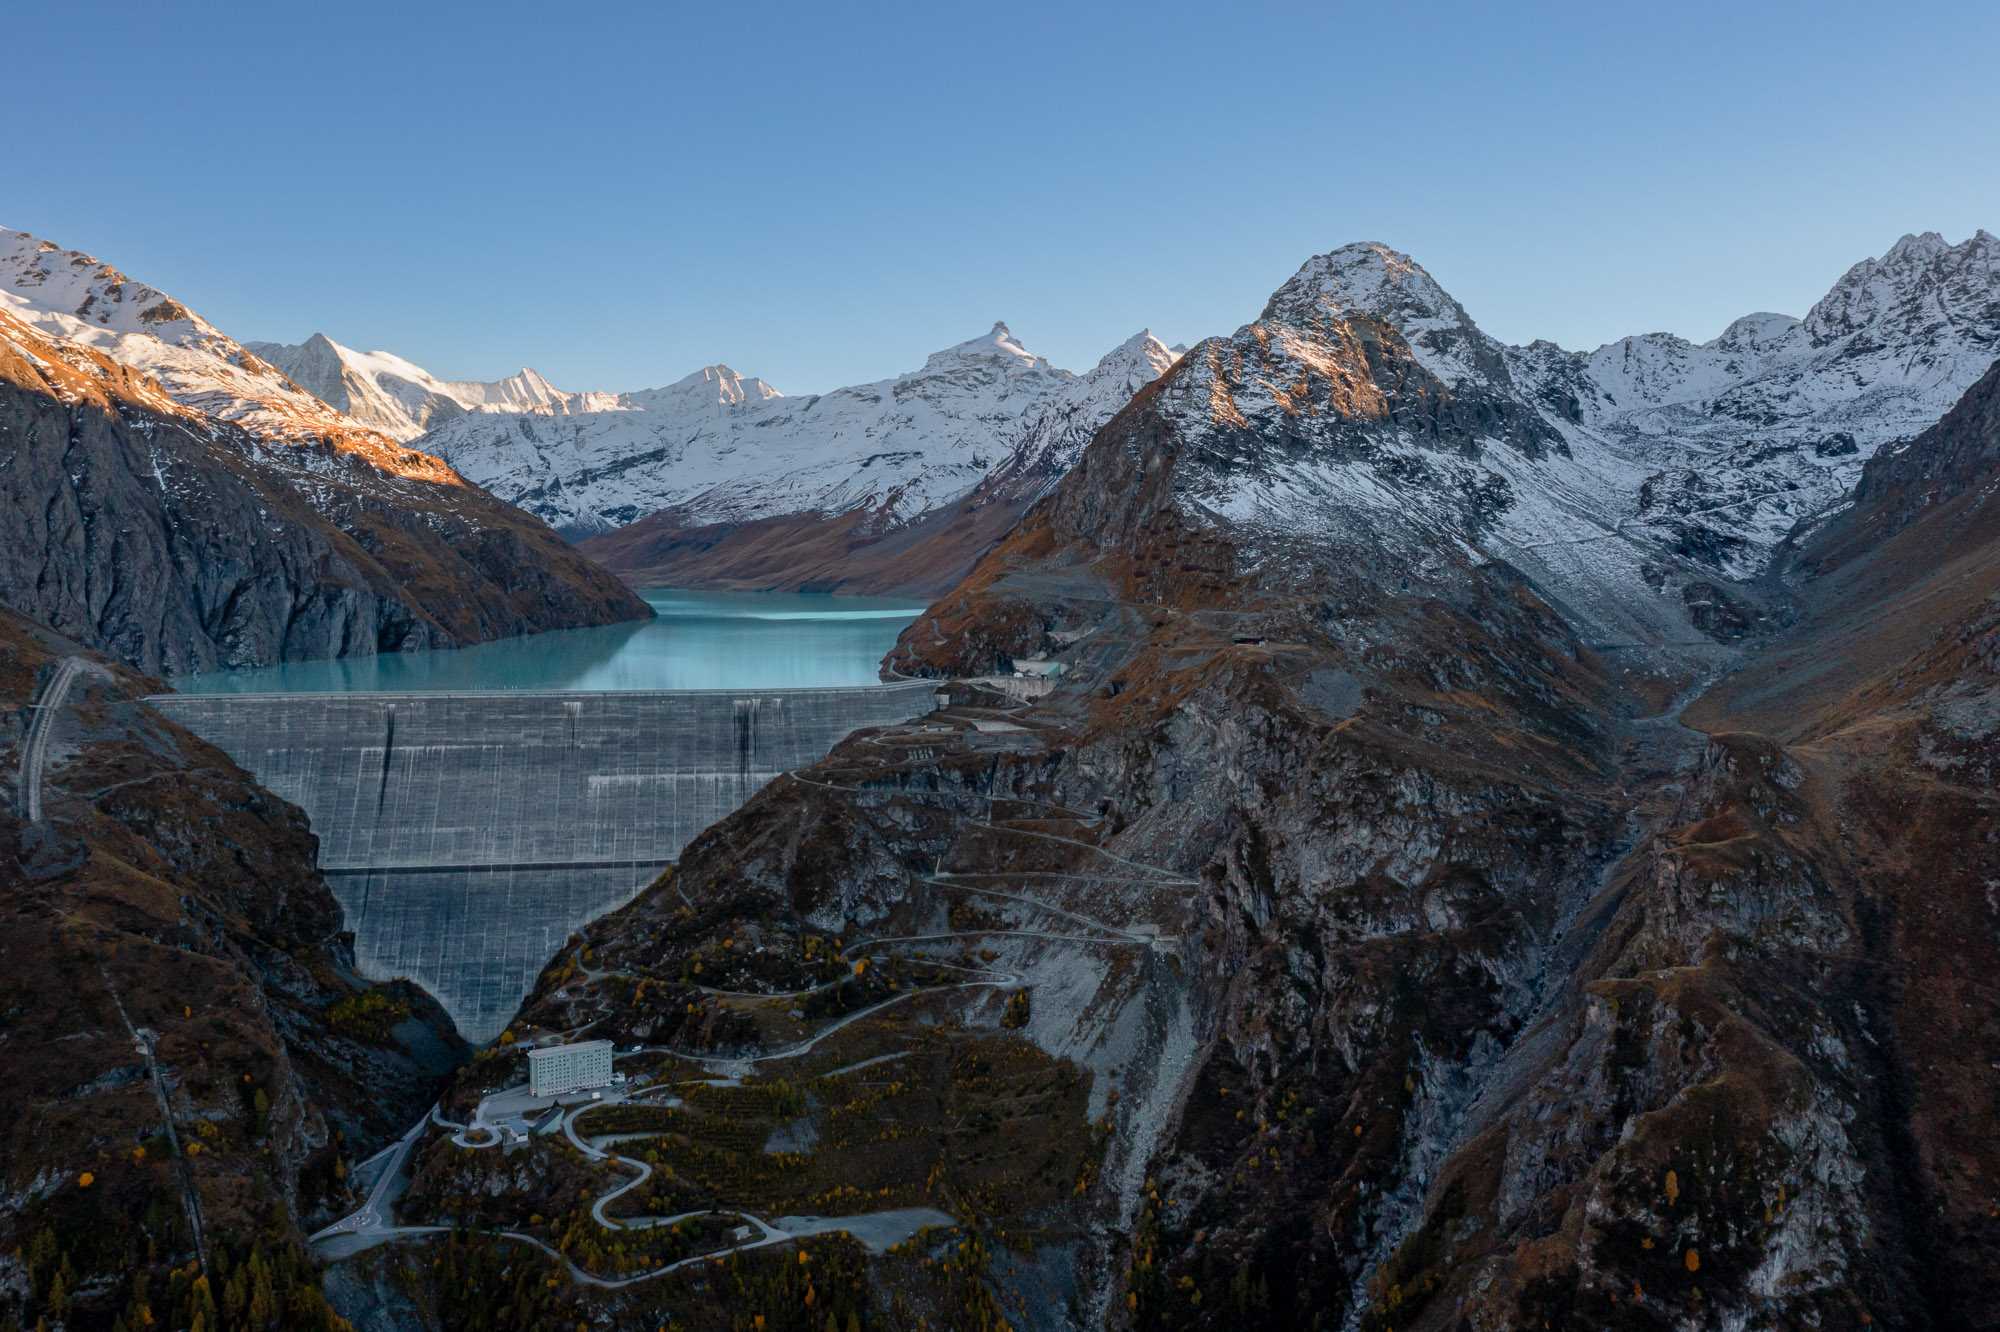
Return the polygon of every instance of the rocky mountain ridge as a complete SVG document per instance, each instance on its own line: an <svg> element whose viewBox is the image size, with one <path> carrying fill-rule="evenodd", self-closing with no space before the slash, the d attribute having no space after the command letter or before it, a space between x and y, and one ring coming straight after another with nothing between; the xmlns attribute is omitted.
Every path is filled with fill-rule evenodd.
<svg viewBox="0 0 2000 1332"><path fill-rule="evenodd" d="M612 410L454 418L420 442L477 480L575 536L611 530L657 513L669 513L679 529L801 515L862 514L873 529L887 530L965 494L1028 439L1100 421L1123 402L1110 401L1140 365L1164 364L1171 356L1145 333L1084 376L1061 370L1024 348L1002 323L986 334L932 354L921 369L872 383L794 399L721 366L709 367L665 388L619 396Z"/></svg>
<svg viewBox="0 0 2000 1332"><path fill-rule="evenodd" d="M912 499L899 481L891 491L851 504L852 494L792 512L789 500L760 500L775 511L742 520L721 520L704 505L666 509L582 542L583 550L630 580L642 584L932 595L953 582L1061 477L1094 433L1133 393L1171 366L1177 354L1146 330L1112 350L1087 374L1043 376L1037 393L1018 418L968 419L964 429L980 452L956 476ZM921 449L891 466L924 470L931 483L943 475ZM979 340L939 356L962 362ZM884 460L874 454L862 462L862 475L870 475ZM752 476L742 484L751 491L761 487L762 479ZM970 479L972 488L955 495L949 489Z"/></svg>
<svg viewBox="0 0 2000 1332"><path fill-rule="evenodd" d="M1988 1068L2000 1051L1981 988L2000 929L1976 846L1991 842L1999 577L1992 370L1941 423L1874 454L1848 511L1769 541L1754 585L1663 523L1638 522L1652 441L1591 425L1575 357L1495 348L1400 254L1364 245L1310 261L1248 327L1198 345L1116 414L1044 499L903 636L885 669L959 679L953 705L919 727L861 738L711 828L667 881L586 932L585 947L622 985L552 968L526 1012L557 1030L590 1014L632 1036L754 1056L758 1032L704 998L703 983L787 999L813 982L817 939L849 940L905 986L915 957L1018 983L1022 1034L1091 1074L1091 1115L1111 1124L1101 1165L1064 1210L1039 1213L1034 1260L993 1233L989 1285L1055 1327L1415 1329L1992 1326L1983 1288L2000 1257ZM1765 390L1814 383L1820 362L1764 359L1794 324L1740 322L1721 351ZM1018 1006L937 986L952 1031L985 1032ZM1872 328L1835 324L1820 353L1868 360ZM1842 405L1800 386L1799 447ZM1549 535L1625 557L1553 563L1536 552ZM1012 666L1057 662L1054 688L1023 701ZM1989 333L1947 322L1933 368ZM1720 457L1753 474L1761 448L1704 443ZM960 1143L964 1120L940 1119L914 1140Z"/></svg>
<svg viewBox="0 0 2000 1332"><path fill-rule="evenodd" d="M532 518L469 484L442 461L362 428L296 386L183 305L95 260L7 232L0 287L0 443L6 448L5 501L18 529L0 549L0 601L143 670L174 673L308 657L458 645L518 633L644 617L644 603Z"/></svg>
<svg viewBox="0 0 2000 1332"><path fill-rule="evenodd" d="M553 413L614 408L618 402L615 394L564 392L531 367L491 382L441 380L420 366L385 351L357 352L317 332L301 345L250 341L244 348L281 371L294 383L354 421L407 444L450 419L470 411L541 411Z"/></svg>
<svg viewBox="0 0 2000 1332"><path fill-rule="evenodd" d="M2000 249L1985 231L1954 248L1935 237L1904 239L1884 259L1858 264L1804 321L1750 315L1701 348L1658 335L1576 355L1545 344L1506 348L1480 330L1458 303L1409 257L1374 243L1347 246L1310 261L1274 295L1257 323L1196 347L1160 390L1181 434L1199 442L1200 467L1176 472L1183 509L1247 552L1389 544L1404 549L1419 578L1442 542L1515 565L1561 603L1595 643L1702 649L1701 640L1738 634L1762 612L1748 584L1764 571L1791 528L1840 499L1878 446L1916 434L1972 384L2000 346ZM1413 380L1387 388L1357 370L1384 364L1386 338L1408 349Z"/></svg>
<svg viewBox="0 0 2000 1332"><path fill-rule="evenodd" d="M1600 641L1671 639L1684 612L1626 596L1636 582L1670 601L1716 579L1754 580L1792 526L1840 499L1876 446L1912 436L1937 418L1985 368L2000 324L2000 248L1984 230L1955 246L1928 232L1854 266L1805 317L1748 314L1704 345L1660 333L1625 338L1590 352L1499 344L1412 258L1377 244L1347 246L1315 259L1274 295L1258 324L1305 327L1307 314L1370 317L1400 329L1421 367L1454 396L1501 405L1516 449L1444 467L1416 487L1389 483L1385 503L1452 504L1425 489L1483 493L1493 547L1598 617ZM885 545L880 538L900 528L973 528L975 551L999 536L979 511L1029 470L1053 478L1097 425L1172 358L1145 334L1094 370L1033 407L1038 363L1002 331L939 354L915 375L799 401L707 396L686 407L624 394L612 412L451 420L426 445L577 537L644 522L591 548L629 578L743 586L787 585L767 553L782 545L805 547L812 572L795 585L873 590L934 589L969 562L921 530ZM991 405L953 387L952 367L998 366ZM1338 475L1305 469L1283 477L1298 503L1343 485ZM1286 505L1252 486L1235 500L1275 522ZM1597 604L1603 564L1613 564L1623 609ZM971 434L951 418L1015 418ZM1280 348L1270 371L1294 374ZM896 417L911 402L941 409Z"/></svg>

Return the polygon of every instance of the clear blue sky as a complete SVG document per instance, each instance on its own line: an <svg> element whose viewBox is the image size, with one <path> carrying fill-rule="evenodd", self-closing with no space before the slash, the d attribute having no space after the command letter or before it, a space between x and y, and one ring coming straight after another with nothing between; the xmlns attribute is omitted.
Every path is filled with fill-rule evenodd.
<svg viewBox="0 0 2000 1332"><path fill-rule="evenodd" d="M0 221L90 251L179 296L239 337L297 340L312 332L399 352L449 377L491 377L529 362L566 387L639 388L720 359L796 393L885 376L1004 317L1029 347L1077 369L1143 325L1185 342L1240 326L1308 255L1354 239L1378 239L1415 254L1492 334L1582 346L1657 328L1705 339L1753 308L1801 313L1846 267L1910 231L2000 230L2000 5L1386 5L758 5L432 5L34 3L8 14L0 108L14 132L0 190Z"/></svg>

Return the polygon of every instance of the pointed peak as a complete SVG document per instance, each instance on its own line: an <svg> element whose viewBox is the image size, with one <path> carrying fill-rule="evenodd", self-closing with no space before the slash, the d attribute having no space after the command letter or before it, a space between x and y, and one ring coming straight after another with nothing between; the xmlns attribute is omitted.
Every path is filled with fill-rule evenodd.
<svg viewBox="0 0 2000 1332"><path fill-rule="evenodd" d="M718 362L705 365L673 382L669 387L674 388L702 385L712 383L733 383L743 378L725 363Z"/></svg>
<svg viewBox="0 0 2000 1332"><path fill-rule="evenodd" d="M702 367L661 388L642 390L622 396L624 401L643 410L657 410L670 404L713 403L728 406L759 402L784 396L761 379L742 375L726 364L717 362Z"/></svg>
<svg viewBox="0 0 2000 1332"><path fill-rule="evenodd" d="M1132 367L1144 367L1152 376L1161 373L1177 356L1148 328L1139 331L1105 354L1098 363L1093 373L1107 372Z"/></svg>
<svg viewBox="0 0 2000 1332"><path fill-rule="evenodd" d="M321 332L316 331L297 347L286 349L302 361L330 361L339 362L349 360L351 355L348 349Z"/></svg>
<svg viewBox="0 0 2000 1332"><path fill-rule="evenodd" d="M1048 366L1047 362L1027 350L1018 340L1004 321L996 321L987 334L951 346L931 354L926 361L924 370L936 370L961 364L969 360L992 361L1022 369Z"/></svg>
<svg viewBox="0 0 2000 1332"><path fill-rule="evenodd" d="M1423 267L1406 254L1376 241L1353 242L1311 258L1270 299L1260 321L1307 324L1327 315L1340 318L1355 314L1371 316L1399 326L1406 332L1439 323L1468 324L1464 312Z"/></svg>
<svg viewBox="0 0 2000 1332"><path fill-rule="evenodd" d="M1884 254L1884 260L1889 261L1932 258L1951 247L1940 232L1927 231L1922 233L1905 234Z"/></svg>

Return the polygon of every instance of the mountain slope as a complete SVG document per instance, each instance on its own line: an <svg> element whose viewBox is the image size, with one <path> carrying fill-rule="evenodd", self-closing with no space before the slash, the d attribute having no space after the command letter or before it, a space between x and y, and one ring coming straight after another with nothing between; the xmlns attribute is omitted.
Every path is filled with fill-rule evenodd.
<svg viewBox="0 0 2000 1332"><path fill-rule="evenodd" d="M830 517L859 510L879 529L894 526L966 493L1011 452L1023 430L1052 410L1086 411L1112 377L1075 376L1030 353L1000 323L985 335L932 354L922 369L895 378L800 398L779 397L769 386L716 366L664 389L620 396L621 410L552 417L475 416L454 420L422 441L473 478L576 535L609 529L669 511L677 528L743 523L798 513Z"/></svg>
<svg viewBox="0 0 2000 1332"><path fill-rule="evenodd" d="M435 1003L408 985L367 987L354 978L337 905L314 867L314 840L301 813L256 785L226 757L136 701L158 686L0 608L0 878L0 969L4 1190L0 1215L0 1318L16 1326L215 1326L219 1307L268 1326L333 1328L302 1234L354 1204L347 1173L421 1114L466 1050ZM25 818L17 776L30 735L39 736L39 819ZM67 670L70 684L46 715L30 709Z"/></svg>
<svg viewBox="0 0 2000 1332"><path fill-rule="evenodd" d="M346 423L319 427L310 417L291 417L282 431L214 419L175 400L157 379L88 346L46 334L0 309L0 488L16 529L0 549L0 602L143 669L173 673L301 658L456 645L541 629L639 618L645 605L536 521L466 484L440 462ZM264 408L241 416L268 423Z"/></svg>
<svg viewBox="0 0 2000 1332"><path fill-rule="evenodd" d="M1516 593L1549 657L1601 686L1563 697L1467 598L1510 557L1523 566L1521 482L1600 455L1631 462L1634 443L1535 388L1511 402L1480 341L1398 256L1336 253L1307 265L1253 327L1201 345L1100 434L1056 493L899 643L896 668L964 673L1051 654L1070 667L1064 688L1015 721L1035 728L1118 714L1116 732L1066 736L1054 781L1067 804L1148 811L1117 844L1124 856L1206 868L1188 964L1215 1020L1169 1098L1140 1235L1165 1262L1124 1273L1140 1326L1216 1326L1230 1318L1175 1299L1240 1269L1270 1290L1265 1325L1417 1328L1671 1325L1992 1326L1982 1291L1996 1261L1989 1069L2000 1040L1972 992L1996 960L1960 926L1993 910L1983 871L1961 848L1992 840L1994 562L1995 369L1935 428L1868 461L1851 508L1776 554L1786 632L1749 664L1721 645L1694 662L1659 644L1659 684L1586 645L1606 610L1636 593L1615 567L1555 569L1553 601ZM1214 1112L1222 1096L1268 1122L1303 1086L1343 1132L1250 1133ZM1634 524L1615 543L1695 573L1706 557ZM1735 667L1681 724L1668 696L1693 671ZM1872 326L1837 328L1826 355L1867 358ZM1818 363L1756 372L1765 390L1787 377L1809 397ZM1991 321L1942 326L1945 352L1992 336ZM1495 800L1523 786L1554 803L1541 816ZM1850 405L1800 413L1798 440Z"/></svg>
<svg viewBox="0 0 2000 1332"><path fill-rule="evenodd" d="M1022 524L901 640L891 667L964 676L1050 653L1068 667L1056 691L1026 709L969 692L930 729L850 743L801 781L772 786L690 848L674 879L590 929L592 955L668 986L650 1008L552 973L528 1009L545 1026L607 1001L611 1029L693 1036L670 978L716 962L722 939L756 939L761 966L811 965L810 936L911 941L866 954L904 985L917 958L1020 977L1022 1029L1042 1050L1088 1069L1105 1154L1060 1211L1038 1215L1037 1270L1060 1272L1053 1290L1036 1287L1024 1252L987 1233L1003 1300L1069 1310L1077 1326L1341 1325L1372 1250L1409 1221L1408 1193L1429 1163L1401 1130L1456 1113L1453 1097L1521 1032L1561 940L1618 839L1619 698L1610 670L1514 571L1445 539L1415 568L1408 551L1434 521L1479 521L1481 497L1450 491L1434 510L1293 529L1300 508L1224 522L1237 484L1276 495L1280 467L1349 467L1364 478L1392 458L1472 464L1486 447L1532 461L1557 456L1563 437L1532 408L1494 394L1450 393L1392 324L1327 300L1314 268L1256 326L1197 346L1120 410ZM975 1158L991 1141L944 1118L901 1133ZM968 1042L1007 1016L1002 997L953 1001ZM811 982L781 969L759 981L780 995ZM743 1040L714 1018L704 1039ZM680 918L675 888L705 906ZM1022 1224L999 1200L998 1228Z"/></svg>
<svg viewBox="0 0 2000 1332"><path fill-rule="evenodd" d="M585 552L639 585L696 586L933 595L955 583L1068 469L1095 431L1138 390L1172 364L1175 355L1147 330L1111 351L1088 373L1064 379L1015 419L992 423L990 432L997 459L971 489L914 514L886 496L843 509L781 512L744 521L708 522L700 509L670 508L582 541ZM911 465L928 466L927 458L915 458Z"/></svg>
<svg viewBox="0 0 2000 1332"><path fill-rule="evenodd" d="M937 1002L960 1064L978 1064L973 1041L1011 1029L1088 1071L1104 1155L1061 1205L1036 1212L1032 1258L1011 1200L936 1195L958 1215L985 1216L986 1278L1002 1296L1088 1326L1409 1329L1809 1325L1833 1328L1992 1327L1984 1286L1996 1260L1989 1064L2000 1054L1980 978L1993 968L1987 865L1994 746L1992 374L1936 429L1870 460L1852 509L1789 544L1767 536L1757 586L1733 580L1713 550L1641 508L1655 443L1594 424L1577 358L1498 347L1406 256L1362 245L1310 260L1250 326L1198 345L1109 420L1051 492L898 642L889 670L957 677L955 704L921 727L855 740L796 782L774 784L691 846L674 876L586 932L593 972L552 968L525 1013L547 1030L594 1018L622 1038L743 1055L764 1041L747 998L713 1005L703 984L789 1006L854 954L916 996L879 1038L894 1054ZM1028 1160L1046 1132L911 1107L896 1126L908 1156L943 1149L940 1179L999 1143ZM1792 325L1759 319L1734 331L1736 361L1766 387L1818 371L1751 366ZM1716 436L1674 456L1757 475L1759 448ZM1030 658L1060 664L1053 689L1027 703L1009 669ZM1026 995L980 997L971 978L998 974ZM1836 354L1872 356L1848 329ZM1545 540L1589 554L1556 563Z"/></svg>

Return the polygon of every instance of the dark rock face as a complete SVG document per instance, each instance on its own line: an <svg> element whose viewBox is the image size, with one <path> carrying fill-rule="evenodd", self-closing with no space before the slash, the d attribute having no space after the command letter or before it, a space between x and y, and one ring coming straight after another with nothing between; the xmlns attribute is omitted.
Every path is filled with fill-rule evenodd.
<svg viewBox="0 0 2000 1332"><path fill-rule="evenodd" d="M1986 1296L2000 1258L1990 1074L2000 1039L1973 987L1996 963L1988 849L2000 835L1984 786L2000 763L2000 520L1989 500L2000 473L1999 369L1930 433L1873 461L1851 508L1799 551L1800 605L1773 643L1693 707L1691 732L1657 686L1604 676L1570 694L1525 689L1534 659L1606 668L1563 642L1559 615L1536 606L1510 635L1449 567L1413 600L1404 570L1354 559L1298 579L1299 565L1250 555L1167 499L1197 460L1170 408L1142 403L1103 434L1055 499L898 644L899 668L963 672L1003 656L1074 655L1097 632L1074 570L1094 570L1100 598L1158 604L1122 614L1131 655L1112 669L1109 708L1164 680L1156 722L1123 729L1147 757L1121 767L1073 748L1108 803L1172 804L1190 839L1134 838L1130 855L1168 855L1229 889L1192 908L1203 1059L1152 1162L1162 1280L1127 1273L1143 1326L1218 1326L1249 1312L1274 1325L1386 1328L1641 1327L1801 1321L1829 1327L1991 1327ZM1178 683L1189 619L1270 626L1308 660L1336 661L1363 683L1361 709L1329 732L1294 685L1209 696ZM1756 614L1717 584L1685 593L1695 625L1724 641L1757 632ZM1172 779L1189 771L1228 772L1268 793L1265 801L1223 800ZM1226 1314L1175 1300L1182 1278L1209 1293L1241 1272L1250 1291ZM1387 776L1423 798L1424 819L1370 794ZM1278 1128L1304 1106L1338 1117L1339 1133ZM1470 617L1428 646L1420 627L1449 605ZM1204 747L1188 729L1193 717L1233 719ZM1363 850L1348 866L1329 860L1331 847ZM1252 1109L1251 1134L1223 1106ZM1410 698L1411 676L1438 692Z"/></svg>
<svg viewBox="0 0 2000 1332"><path fill-rule="evenodd" d="M1989 927L1968 938L1944 922L1996 921L1988 890L1995 819L1983 786L2000 763L2000 525L1986 496L1997 480L1994 373L1936 430L1874 464L1852 510L1800 553L1807 581L1790 627L1681 718L1661 682L1624 678L1582 648L1532 587L1440 557L1426 574L1343 541L1338 563L1232 536L1189 504L1276 439L1216 453L1214 414L1179 414L1172 373L1103 432L1054 496L898 643L896 668L962 675L1052 654L1072 665L1065 687L1027 715L1060 736L992 786L1115 811L1119 852L1200 878L1177 920L1195 1024L1189 1076L1138 1089L1121 1106L1121 1131L1150 1142L1128 1265L1107 1259L1136 1326L1606 1327L1787 1323L1924 1328L1992 1326L1984 1290L2000 1265L1990 1068L2000 1048L1977 978L2000 963ZM1697 626L1723 640L1755 632L1754 613L1713 584L1686 597ZM1358 706L1327 711L1304 684L1333 669L1359 685ZM1357 355L1346 382L1382 384ZM1388 391L1367 418L1399 410Z"/></svg>
<svg viewBox="0 0 2000 1332"><path fill-rule="evenodd" d="M1682 588L1683 598L1689 609L1690 622L1703 633L1720 642L1735 642L1747 637L1755 627L1755 613L1717 584L1706 582L1690 582Z"/></svg>
<svg viewBox="0 0 2000 1332"><path fill-rule="evenodd" d="M167 402L142 376L93 355L61 350L15 323L0 347L0 500L14 525L0 551L0 601L144 670L174 673L297 659L458 645L542 629L612 622L646 615L644 603L534 520L441 472L442 481L398 473L332 440L272 442Z"/></svg>
<svg viewBox="0 0 2000 1332"><path fill-rule="evenodd" d="M1881 542L1934 509L1980 485L1989 482L2000 459L2000 361L1996 363L1940 422L1908 444L1886 447L1867 462L1853 495L1854 515L1845 517L1842 526L1853 529L1865 528L1871 541Z"/></svg>
<svg viewBox="0 0 2000 1332"><path fill-rule="evenodd" d="M186 1320L168 1271L196 1255L195 1217L208 1260L238 1264L261 1251L290 1326L321 1326L316 1280L298 1245L301 1235L353 1205L345 1172L420 1117L466 1049L437 1005L407 985L370 988L355 979L338 907L313 865L314 841L302 814L258 786L224 756L135 700L160 685L0 610L0 768L6 776L0 831L0 1112L6 1124L0 1246L30 1257L26 1278L0 1289L0 1314L27 1325L62 1314L52 1278L61 1269L72 1326L104 1325L150 1300L162 1321ZM47 726L39 823L26 822L16 781L31 701L68 656L87 661ZM160 1099L164 1096L181 1144L176 1153L166 1134Z"/></svg>

